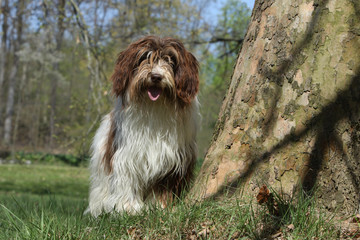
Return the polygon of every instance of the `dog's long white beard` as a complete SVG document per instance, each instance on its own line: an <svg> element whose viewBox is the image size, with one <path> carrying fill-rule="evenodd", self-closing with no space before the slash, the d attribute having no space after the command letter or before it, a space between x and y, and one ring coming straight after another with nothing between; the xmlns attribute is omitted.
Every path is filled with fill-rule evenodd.
<svg viewBox="0 0 360 240"><path fill-rule="evenodd" d="M183 176L196 151L196 137L198 117L198 103L196 99L191 104L183 109L177 109L175 104L143 102L127 106L124 110L120 98L119 98L112 114L105 116L95 136L92 148L93 153L90 166L91 174L91 183L89 205L88 211L95 216L99 215L102 211L109 212L115 210L120 212L125 210L131 212L137 211L143 206L144 202L152 199L151 189L155 183L168 174L173 172L179 176ZM115 121L116 129L114 143L115 151L112 161L112 170L110 174L106 172L102 161L105 151L111 125L111 121Z"/></svg>

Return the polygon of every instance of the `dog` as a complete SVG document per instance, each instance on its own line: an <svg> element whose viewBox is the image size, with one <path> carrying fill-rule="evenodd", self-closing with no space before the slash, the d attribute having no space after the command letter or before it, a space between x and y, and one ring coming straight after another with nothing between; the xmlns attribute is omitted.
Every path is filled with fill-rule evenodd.
<svg viewBox="0 0 360 240"><path fill-rule="evenodd" d="M112 88L115 99L114 109L104 117L95 135L92 146L92 156L90 162L91 177L88 212L96 217L102 213L122 212L135 213L149 203L159 203L163 208L182 192L188 185L193 175L193 169L197 155L196 137L199 118L199 104L197 98L199 83L199 65L197 60L184 46L179 40L172 38L161 38L154 36L147 36L132 43L123 51L118 56L111 79L113 84Z"/></svg>

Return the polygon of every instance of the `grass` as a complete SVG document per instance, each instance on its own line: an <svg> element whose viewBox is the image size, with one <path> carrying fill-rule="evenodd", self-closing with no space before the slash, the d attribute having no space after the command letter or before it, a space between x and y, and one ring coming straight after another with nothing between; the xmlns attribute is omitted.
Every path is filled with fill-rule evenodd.
<svg viewBox="0 0 360 240"><path fill-rule="evenodd" d="M86 198L88 190L88 179L89 177L87 168L83 168L64 166L38 165L0 165L0 191L13 194L22 193L30 193L38 195L47 195L52 194L68 196L80 198Z"/></svg>
<svg viewBox="0 0 360 240"><path fill-rule="evenodd" d="M176 205L163 209L156 206L151 206L136 215L120 214L105 214L95 219L82 214L87 205L88 172L86 168L33 165L29 166L15 165L0 165L0 239L267 239L275 239L276 235L282 237L278 239L339 239L339 231L335 228L331 217L327 217L316 209L313 203L313 199L300 195L298 200L288 203L275 194L274 198L277 203L278 214L270 214L271 210L265 206L261 206L253 201L243 199L233 200L228 199L221 201L207 201L195 203L186 203L179 200Z"/></svg>

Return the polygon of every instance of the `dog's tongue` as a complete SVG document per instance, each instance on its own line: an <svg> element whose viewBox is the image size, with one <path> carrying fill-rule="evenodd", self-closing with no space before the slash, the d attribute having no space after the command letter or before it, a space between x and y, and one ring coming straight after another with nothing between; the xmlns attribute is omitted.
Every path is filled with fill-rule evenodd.
<svg viewBox="0 0 360 240"><path fill-rule="evenodd" d="M148 90L148 95L150 99L150 100L155 101L159 98L162 92L162 89L157 87L149 87Z"/></svg>

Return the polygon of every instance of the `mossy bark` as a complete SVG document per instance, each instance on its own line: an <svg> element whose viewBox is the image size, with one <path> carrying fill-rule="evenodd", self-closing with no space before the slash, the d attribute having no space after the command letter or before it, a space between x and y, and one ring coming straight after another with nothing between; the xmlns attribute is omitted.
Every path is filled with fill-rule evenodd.
<svg viewBox="0 0 360 240"><path fill-rule="evenodd" d="M237 194L241 192L252 195L265 183L291 197L300 186L309 191L314 186L318 187L317 200L330 211L339 208L340 214L351 214L358 210L360 196L360 2L356 0L327 0L319 1L299 0L289 1L271 0L256 0L252 18L238 58L227 94L222 106L212 142L190 195L197 198L204 198L222 196L225 192Z"/></svg>

